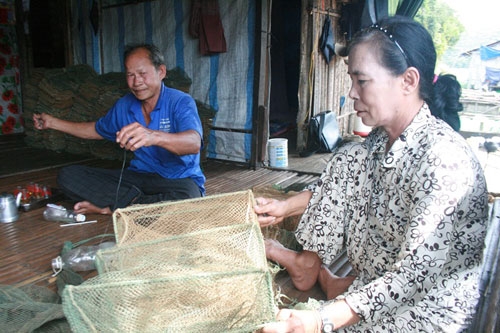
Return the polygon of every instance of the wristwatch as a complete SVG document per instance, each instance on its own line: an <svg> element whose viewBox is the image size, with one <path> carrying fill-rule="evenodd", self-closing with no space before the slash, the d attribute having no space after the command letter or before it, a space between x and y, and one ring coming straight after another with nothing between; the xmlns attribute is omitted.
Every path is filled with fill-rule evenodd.
<svg viewBox="0 0 500 333"><path fill-rule="evenodd" d="M321 307L319 311L321 317L322 323L321 333L330 333L334 331L335 327L333 323L331 321L328 316L325 312L323 307Z"/></svg>

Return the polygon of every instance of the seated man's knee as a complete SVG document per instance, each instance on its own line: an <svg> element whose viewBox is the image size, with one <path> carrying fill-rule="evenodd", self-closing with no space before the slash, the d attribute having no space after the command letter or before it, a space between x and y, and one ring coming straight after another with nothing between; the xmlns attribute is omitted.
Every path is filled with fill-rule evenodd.
<svg viewBox="0 0 500 333"><path fill-rule="evenodd" d="M59 186L64 187L64 183L65 184L71 183L73 179L79 179L76 177L81 177L83 172L83 167L79 165L73 165L62 168L57 175L57 182Z"/></svg>

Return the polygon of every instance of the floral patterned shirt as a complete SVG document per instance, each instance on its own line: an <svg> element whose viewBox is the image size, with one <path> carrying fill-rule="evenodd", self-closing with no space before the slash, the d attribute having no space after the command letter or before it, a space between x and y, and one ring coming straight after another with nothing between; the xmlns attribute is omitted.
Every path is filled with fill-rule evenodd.
<svg viewBox="0 0 500 333"><path fill-rule="evenodd" d="M393 330L400 332L435 331L457 332L471 316L479 296L477 287L487 225L487 187L480 164L464 139L445 123L432 117L425 103L411 123L394 143L388 152L385 148L389 137L383 129L377 127L363 143L349 142L341 145L333 155L321 177L310 189L314 193L296 231L296 237L306 250L317 252L325 264L330 264L343 247L347 247L349 261L358 275L349 290L341 296L362 319L360 323L344 330L350 332L385 332Z"/></svg>

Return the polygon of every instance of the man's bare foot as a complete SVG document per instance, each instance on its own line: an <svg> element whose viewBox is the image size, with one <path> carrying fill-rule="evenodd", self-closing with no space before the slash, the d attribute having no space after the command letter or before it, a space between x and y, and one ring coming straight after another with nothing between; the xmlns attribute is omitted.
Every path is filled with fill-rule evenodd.
<svg viewBox="0 0 500 333"><path fill-rule="evenodd" d="M326 266L322 265L319 273L318 280L321 288L326 295L328 301L335 298L347 290L352 283L356 276L351 276L341 277L334 275Z"/></svg>
<svg viewBox="0 0 500 333"><path fill-rule="evenodd" d="M312 288L316 283L322 262L316 253L308 251L297 252L286 248L280 243L273 239L266 239L265 242L266 254L267 258L283 266L288 272L295 287L299 290L306 291Z"/></svg>
<svg viewBox="0 0 500 333"><path fill-rule="evenodd" d="M102 208L98 207L91 203L87 201L81 201L83 202L79 202L74 205L74 211L79 214L91 214L93 213L105 215L109 215L113 214L109 207Z"/></svg>

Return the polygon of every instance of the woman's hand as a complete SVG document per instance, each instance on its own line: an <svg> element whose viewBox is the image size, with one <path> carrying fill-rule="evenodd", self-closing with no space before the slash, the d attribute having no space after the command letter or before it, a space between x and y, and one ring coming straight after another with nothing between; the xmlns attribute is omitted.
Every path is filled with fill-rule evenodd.
<svg viewBox="0 0 500 333"><path fill-rule="evenodd" d="M321 319L319 314L317 311L309 310L299 310L282 309L278 313L276 318L278 321L266 325L260 332L267 333L317 333L321 331Z"/></svg>
<svg viewBox="0 0 500 333"><path fill-rule="evenodd" d="M299 310L281 309L276 316L277 322L266 324L261 331L264 333L282 333L286 332L301 333L319 333L322 329L322 319L319 311L311 310ZM329 304L323 307L323 310L330 321L335 324L335 329L337 329L358 323L360 318L343 299Z"/></svg>
<svg viewBox="0 0 500 333"><path fill-rule="evenodd" d="M313 193L309 191L303 191L282 201L268 198L260 197L256 198L256 203L254 206L254 211L258 216L258 220L261 227L264 227L282 222L287 217L301 215L304 211Z"/></svg>
<svg viewBox="0 0 500 333"><path fill-rule="evenodd" d="M258 221L261 227L265 227L271 225L279 223L285 218L286 210L286 205L285 201L281 201L274 199L259 197L255 199L256 201L256 205L254 205L254 210L258 217Z"/></svg>

